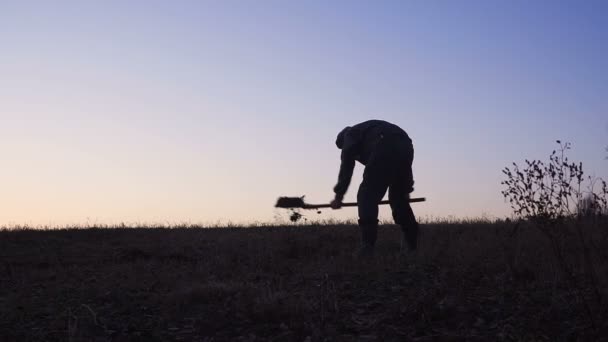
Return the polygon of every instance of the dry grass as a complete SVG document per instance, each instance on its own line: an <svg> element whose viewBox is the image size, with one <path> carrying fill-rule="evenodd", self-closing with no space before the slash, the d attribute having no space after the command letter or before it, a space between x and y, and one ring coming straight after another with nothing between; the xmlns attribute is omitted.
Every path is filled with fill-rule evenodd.
<svg viewBox="0 0 608 342"><path fill-rule="evenodd" d="M523 225L515 230L512 223L473 221L423 224L419 254L404 259L398 256L399 230L393 226L380 227L377 259L363 264L352 259L351 252L358 243L358 230L352 225L330 225L236 228L102 228L47 230L0 230L0 341L321 341L350 341L354 340L411 341L592 341L608 339L606 314L596 295L605 296L608 286L607 225L586 223L584 227L597 277L595 285L588 281L589 267L572 227L560 227L559 241L573 278L565 276L546 238L534 227Z"/></svg>

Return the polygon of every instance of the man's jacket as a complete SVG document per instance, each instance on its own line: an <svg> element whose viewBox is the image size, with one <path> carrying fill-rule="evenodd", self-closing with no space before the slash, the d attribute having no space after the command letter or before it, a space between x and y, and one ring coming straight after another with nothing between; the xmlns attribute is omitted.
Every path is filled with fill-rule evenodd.
<svg viewBox="0 0 608 342"><path fill-rule="evenodd" d="M339 196L343 196L346 192L350 183L355 165L355 161L359 161L362 165L367 165L380 140L384 138L395 137L405 138L411 144L411 140L405 131L396 125L380 120L370 120L358 124L344 130L339 137L337 143L342 148L340 169L339 173L338 182L334 188L334 192Z"/></svg>

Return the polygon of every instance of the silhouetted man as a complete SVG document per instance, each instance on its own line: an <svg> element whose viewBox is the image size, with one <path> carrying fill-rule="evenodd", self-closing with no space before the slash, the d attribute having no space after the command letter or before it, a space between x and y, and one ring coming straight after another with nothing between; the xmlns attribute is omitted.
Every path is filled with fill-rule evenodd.
<svg viewBox="0 0 608 342"><path fill-rule="evenodd" d="M358 253L359 257L373 257L374 246L377 238L378 216L378 206L388 188L389 194L389 200L394 221L401 226L403 232L401 250L405 252L405 243L413 251L417 248L418 225L409 202L409 195L413 190L414 181L412 171L412 165L414 153L412 141L405 131L393 124L380 120L369 120L350 127L345 128L337 135L336 146L341 149L341 162L337 186L334 187L335 197L331 204L334 209L339 209L352 177L356 160L365 166L363 179L357 194L359 221L362 245Z"/></svg>

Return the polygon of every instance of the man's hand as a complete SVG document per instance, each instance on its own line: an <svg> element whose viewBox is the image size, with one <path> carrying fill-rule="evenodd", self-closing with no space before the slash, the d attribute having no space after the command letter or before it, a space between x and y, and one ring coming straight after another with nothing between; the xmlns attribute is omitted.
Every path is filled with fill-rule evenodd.
<svg viewBox="0 0 608 342"><path fill-rule="evenodd" d="M336 209L340 209L342 206L342 196L337 196L336 194L336 196L330 203L331 208L335 210Z"/></svg>

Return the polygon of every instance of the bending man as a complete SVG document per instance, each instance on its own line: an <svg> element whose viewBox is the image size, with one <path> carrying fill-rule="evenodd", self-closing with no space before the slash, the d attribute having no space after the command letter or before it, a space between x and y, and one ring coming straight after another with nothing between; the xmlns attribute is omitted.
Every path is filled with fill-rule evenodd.
<svg viewBox="0 0 608 342"><path fill-rule="evenodd" d="M378 206L388 188L390 205L395 223L400 225L403 231L401 248L404 253L406 243L411 251L415 250L417 246L418 224L409 202L409 195L413 190L414 181L412 171L412 165L414 153L412 141L405 131L393 124L380 120L369 120L350 127L345 128L337 135L336 144L341 151L341 162L337 186L334 187L335 197L331 203L333 209L341 208L342 200L350 184L356 160L365 166L363 179L357 194L359 221L362 245L358 253L359 257L372 257L377 237L378 217Z"/></svg>

